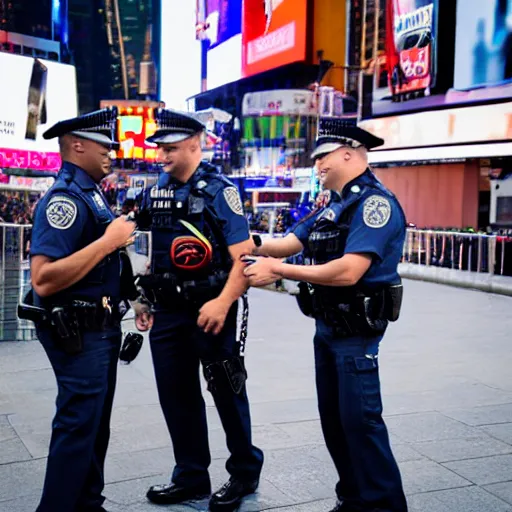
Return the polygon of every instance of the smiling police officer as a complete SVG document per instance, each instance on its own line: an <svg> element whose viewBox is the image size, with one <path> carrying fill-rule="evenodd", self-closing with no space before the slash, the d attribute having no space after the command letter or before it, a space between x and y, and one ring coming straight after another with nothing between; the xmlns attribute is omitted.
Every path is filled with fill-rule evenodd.
<svg viewBox="0 0 512 512"><path fill-rule="evenodd" d="M136 307L138 328L143 331L151 328L150 341L160 401L172 440L176 463L170 484L151 487L147 494L148 500L160 504L173 504L210 495L211 489L208 467L211 461L205 407L198 373L200 361L224 428L230 455L226 467L232 478L210 498L210 511L230 511L236 509L244 496L254 492L258 486L263 460L263 452L252 444L249 405L245 387L246 373L237 336L237 303L248 287L240 257L253 249L238 190L212 166L202 162L201 139L205 126L193 117L177 112L160 109L155 113L158 129L149 141L158 145L158 158L164 168L157 185L145 192L138 220L139 228L151 230L152 249L150 275L141 278L139 283L154 308L154 314L143 304Z"/></svg>
<svg viewBox="0 0 512 512"><path fill-rule="evenodd" d="M98 184L111 171L110 150L115 147L114 136L118 112L114 109L106 109L80 117L59 122L44 134L45 139L59 138L62 167L54 184L38 203L35 214L30 254L33 291L19 309L21 316L35 321L38 335L56 375L58 390L56 414L54 420L43 492L37 512L103 511L104 464L110 433L109 426L115 387L118 356L121 342L120 317L116 312L123 293L121 286L121 261L119 249L127 243L136 225L122 217L115 220Z"/></svg>
<svg viewBox="0 0 512 512"><path fill-rule="evenodd" d="M326 444L339 475L336 491L339 501L331 512L406 512L407 508L399 470L391 450L386 427L382 417L382 405L379 376L378 349L389 322L397 320L401 303L401 282L397 269L402 253L405 236L405 217L399 202L377 179L368 167L367 150L383 144L382 140L361 129L351 119L323 118L320 122L316 148L313 155L323 188L331 191L329 203L299 222L285 238L265 241L254 252L267 258L248 258L245 272L253 286L263 286L284 278L300 281L299 305L304 313L317 319L314 342L317 392L321 422ZM302 266L283 263L281 259L304 251L311 259L312 265Z"/></svg>

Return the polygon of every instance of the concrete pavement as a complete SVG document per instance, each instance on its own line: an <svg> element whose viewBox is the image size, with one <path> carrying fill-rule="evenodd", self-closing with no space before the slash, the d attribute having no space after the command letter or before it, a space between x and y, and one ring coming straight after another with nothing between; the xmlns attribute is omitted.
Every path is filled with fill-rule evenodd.
<svg viewBox="0 0 512 512"><path fill-rule="evenodd" d="M405 281L405 303L400 321L391 327L383 343L380 357L385 415L412 512L512 512L512 314L512 298L416 281ZM251 311L247 357L255 443L266 451L260 491L242 505L242 512L277 510L284 512L324 512L334 504L335 471L323 444L316 407L312 344L313 322L299 313L293 296L251 289ZM55 379L45 355L38 342L0 343L0 512L34 512L43 481L55 396ZM148 343L132 365L120 367L107 468L106 508L114 512L139 512L157 510L189 511L205 509L205 503L162 508L148 504L144 495L150 484L167 482L173 463L170 441L158 403ZM227 456L223 431L209 394L205 392L208 408L212 457L211 477L215 488L228 478L223 465Z"/></svg>

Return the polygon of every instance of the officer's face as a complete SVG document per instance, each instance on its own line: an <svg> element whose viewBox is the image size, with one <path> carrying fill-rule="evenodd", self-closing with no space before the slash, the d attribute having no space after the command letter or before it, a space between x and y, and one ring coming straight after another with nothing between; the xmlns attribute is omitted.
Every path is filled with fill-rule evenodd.
<svg viewBox="0 0 512 512"><path fill-rule="evenodd" d="M188 139L187 140L170 144L162 144L158 146L157 161L163 165L163 170L166 172L174 175L178 173L183 169L188 167L191 159L190 143Z"/></svg>
<svg viewBox="0 0 512 512"><path fill-rule="evenodd" d="M83 144L85 150L84 155L85 164L84 167L95 179L100 179L111 173L112 167L109 148L93 141L85 140L84 139Z"/></svg>
<svg viewBox="0 0 512 512"><path fill-rule="evenodd" d="M318 178L324 189L333 190L338 190L338 184L343 175L343 171L347 166L348 159L347 158L348 153L347 148L343 147L329 153L323 155L315 161Z"/></svg>

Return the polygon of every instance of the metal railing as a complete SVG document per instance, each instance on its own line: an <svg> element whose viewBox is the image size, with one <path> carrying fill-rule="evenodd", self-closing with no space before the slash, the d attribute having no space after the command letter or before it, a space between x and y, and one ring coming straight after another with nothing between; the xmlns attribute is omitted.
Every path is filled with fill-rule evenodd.
<svg viewBox="0 0 512 512"><path fill-rule="evenodd" d="M402 262L447 268L458 270L501 275L511 275L512 257L512 238L509 237L477 233L408 229L403 251Z"/></svg>
<svg viewBox="0 0 512 512"><path fill-rule="evenodd" d="M407 233L403 249L402 262L430 266L442 267L462 271L470 271L501 275L512 275L512 237L472 233L411 229ZM0 341L31 340L36 337L33 323L17 319L17 306L30 287L29 245L32 226L0 223ZM138 232L135 243L127 248L135 273L139 275L146 273L151 249L151 236L144 232ZM264 238L272 234L264 234Z"/></svg>
<svg viewBox="0 0 512 512"><path fill-rule="evenodd" d="M0 223L0 341L22 341L35 339L35 331L33 323L25 320L18 320L17 315L17 305L30 288L30 269L28 256L31 230L32 225L24 225Z"/></svg>

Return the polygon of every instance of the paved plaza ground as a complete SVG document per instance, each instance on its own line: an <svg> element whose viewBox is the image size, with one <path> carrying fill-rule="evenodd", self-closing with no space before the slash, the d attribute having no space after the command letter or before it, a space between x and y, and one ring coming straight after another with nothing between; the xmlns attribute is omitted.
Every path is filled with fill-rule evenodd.
<svg viewBox="0 0 512 512"><path fill-rule="evenodd" d="M512 512L512 298L415 281L405 281L404 307L400 321L391 327L382 345L380 358L385 417L402 474L411 512ZM251 312L247 350L248 386L253 419L255 443L263 449L266 457L259 492L245 502L240 511L324 512L334 504L335 471L323 443L316 404L312 346L313 322L300 314L293 296L261 290L250 290ZM0 512L34 512L43 481L56 389L54 375L39 342L0 343ZM163 510L182 512L206 509L206 503L194 503L189 506L157 507L146 502L145 493L150 485L168 481L173 462L170 441L158 402L148 344L144 344L142 352L133 364L120 367L107 466L106 507L111 512L135 512ZM215 488L227 479L225 438L211 398L206 392L213 462L210 470Z"/></svg>

